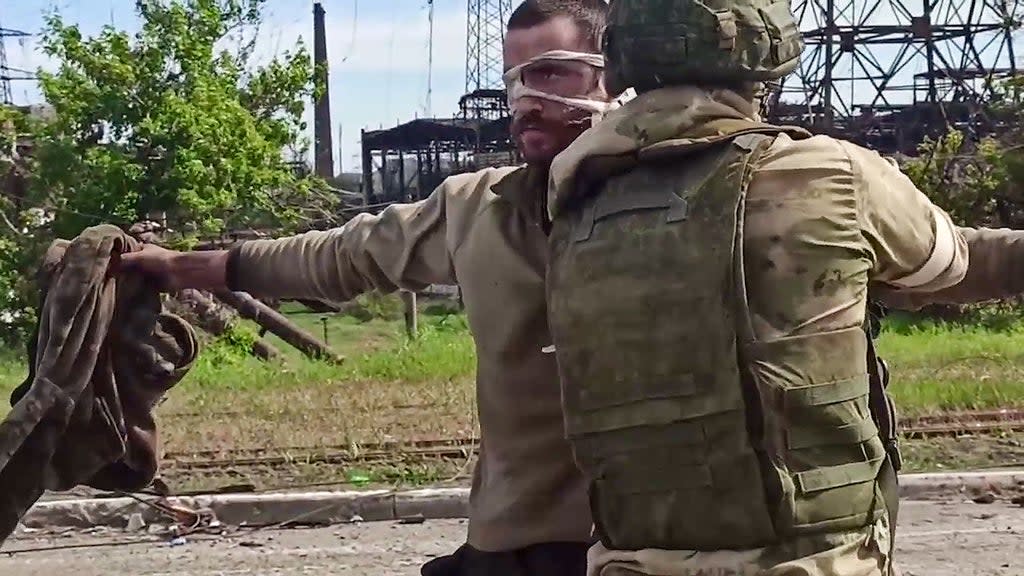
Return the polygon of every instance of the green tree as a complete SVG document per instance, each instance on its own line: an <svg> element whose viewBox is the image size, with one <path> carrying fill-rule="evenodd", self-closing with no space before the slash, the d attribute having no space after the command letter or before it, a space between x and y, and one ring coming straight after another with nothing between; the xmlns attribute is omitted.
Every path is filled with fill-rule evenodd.
<svg viewBox="0 0 1024 576"><path fill-rule="evenodd" d="M952 129L940 138L923 142L919 147L917 156L905 160L902 165L904 171L931 199L950 213L954 220L963 225L998 227L1024 228L1024 109L1021 104L1024 82L1020 79L1013 79L1000 84L995 100L989 103L986 113L988 120L1001 123L1002 128L991 135L977 140L968 139L962 132Z"/></svg>
<svg viewBox="0 0 1024 576"><path fill-rule="evenodd" d="M26 296L31 290L31 278L24 274L28 254L39 254L38 246L48 237L43 226L44 214L37 210L33 210L29 202L28 175L32 166L32 158L24 152L34 125L31 117L15 107L0 105L0 343L12 344L21 342L26 335L28 324L35 317Z"/></svg>
<svg viewBox="0 0 1024 576"><path fill-rule="evenodd" d="M333 201L322 182L293 167L286 154L303 155L308 144L302 119L306 101L323 85L302 42L268 62L258 63L254 56L264 0L138 0L135 5L142 27L133 35L109 26L90 39L56 13L47 16L41 47L57 63L54 73L40 72L40 86L52 113L45 121L35 122L18 109L0 107L0 341L19 342L32 322L35 287L26 271L36 268L43 249L55 238L72 238L89 226L107 222L127 227L155 212L166 214L169 227L178 232L171 240L187 244L199 236L245 226L270 227L286 232L314 215L331 214ZM12 157L14 138L31 140L31 154ZM21 175L18 189L12 192L9 175L16 163Z"/></svg>
<svg viewBox="0 0 1024 576"><path fill-rule="evenodd" d="M987 139L975 144L967 140L960 131L952 130L935 140L928 139L919 146L917 157L907 159L902 166L905 173L934 202L950 213L955 221L962 224L988 224L994 215L994 194L1003 182L1003 174L997 174L998 158L993 158L991 151L999 146L993 139Z"/></svg>
<svg viewBox="0 0 1024 576"><path fill-rule="evenodd" d="M42 46L60 65L55 73L41 73L41 90L56 116L38 134L35 181L39 201L55 209L54 233L69 237L101 219L122 225L138 221L155 212L166 213L171 226L189 236L245 225L290 226L300 220L302 206L327 202L317 180L297 174L285 157L285 149L305 150L303 113L305 101L314 94L318 82L303 43L265 65L253 66L252 55L264 0L138 0L135 7L143 25L133 37L108 25L95 37L85 39L76 25L66 23L58 13L47 17Z"/></svg>

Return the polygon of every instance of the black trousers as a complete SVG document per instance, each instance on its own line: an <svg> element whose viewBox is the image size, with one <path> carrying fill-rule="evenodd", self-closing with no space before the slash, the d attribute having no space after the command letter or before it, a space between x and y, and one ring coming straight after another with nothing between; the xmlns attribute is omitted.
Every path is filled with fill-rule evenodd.
<svg viewBox="0 0 1024 576"><path fill-rule="evenodd" d="M504 552L486 552L477 550L466 544L455 551L452 555L436 558L425 564L421 570L421 576L586 576L586 554L591 545L583 542L559 542L538 544L516 550Z"/></svg>

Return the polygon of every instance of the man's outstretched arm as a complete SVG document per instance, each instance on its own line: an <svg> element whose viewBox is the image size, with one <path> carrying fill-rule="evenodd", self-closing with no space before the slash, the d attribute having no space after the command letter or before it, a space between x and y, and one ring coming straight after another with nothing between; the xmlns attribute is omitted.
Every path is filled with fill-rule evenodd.
<svg viewBox="0 0 1024 576"><path fill-rule="evenodd" d="M121 258L121 270L141 273L155 280L166 291L175 291L185 288L193 288L212 291L219 291L227 289L227 262L230 253L226 250L186 252L173 251L152 244L147 244L138 252L124 254Z"/></svg>
<svg viewBox="0 0 1024 576"><path fill-rule="evenodd" d="M460 223L466 206L450 206L454 183L446 182L425 200L416 203L391 206L378 215L362 214L335 230L310 232L282 239L246 241L227 251L177 252L151 246L122 258L122 269L140 272L153 278L165 289L171 291L187 288L245 291L260 296L283 298L303 298L331 301L344 301L371 289L389 292L401 288L418 289L431 283L455 283L449 250L450 240L449 217Z"/></svg>

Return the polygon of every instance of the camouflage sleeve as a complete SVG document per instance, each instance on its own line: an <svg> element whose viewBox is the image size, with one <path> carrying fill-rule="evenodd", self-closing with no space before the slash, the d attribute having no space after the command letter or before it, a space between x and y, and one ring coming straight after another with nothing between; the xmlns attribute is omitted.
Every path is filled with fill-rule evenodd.
<svg viewBox="0 0 1024 576"><path fill-rule="evenodd" d="M327 231L314 231L283 239L248 241L233 249L229 278L230 288L261 296L281 298L301 298L340 302L374 289L389 293L397 289L421 289L430 284L455 284L455 276L449 248L453 231L448 228L452 212L465 208L456 187L449 181L444 183L427 198L417 203L391 205L377 215L361 214L339 228Z"/></svg>
<svg viewBox="0 0 1024 576"><path fill-rule="evenodd" d="M962 231L955 226L946 212L935 205L902 173L894 162L883 158L876 153L843 141L843 146L849 158L857 196L859 221L862 232L875 256L870 281L886 290L920 293L932 293L957 284L964 278L968 267L968 246Z"/></svg>

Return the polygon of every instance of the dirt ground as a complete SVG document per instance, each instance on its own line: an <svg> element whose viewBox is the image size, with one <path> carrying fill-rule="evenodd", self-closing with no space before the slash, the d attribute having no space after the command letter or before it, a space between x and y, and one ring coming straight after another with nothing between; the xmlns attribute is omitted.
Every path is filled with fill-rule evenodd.
<svg viewBox="0 0 1024 576"><path fill-rule="evenodd" d="M121 575L158 576L270 575L295 576L308 574L345 575L415 576L422 561L450 552L465 538L465 521L447 520L419 524L365 523L330 527L272 531L238 532L225 537L199 536L174 545L164 539L132 543L128 542L156 538L114 531L90 534L72 533L57 535L22 534L9 541L0 552L0 575L39 576L67 573L79 576ZM1000 501L990 504L951 502L904 502L898 539L899 564L905 576L1016 576L1024 573L1024 508Z"/></svg>

